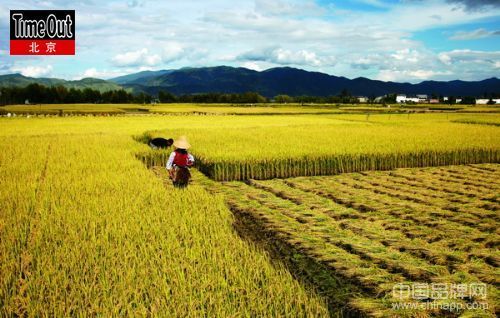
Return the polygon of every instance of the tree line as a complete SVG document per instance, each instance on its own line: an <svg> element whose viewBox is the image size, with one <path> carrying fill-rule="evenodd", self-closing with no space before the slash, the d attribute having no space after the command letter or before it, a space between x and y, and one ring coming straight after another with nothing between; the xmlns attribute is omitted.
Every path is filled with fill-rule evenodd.
<svg viewBox="0 0 500 318"><path fill-rule="evenodd" d="M223 103L250 104L272 102L278 103L321 104L354 104L359 103L358 98L352 95L348 90L344 89L337 95L323 97L319 96L300 96L278 95L273 98L267 98L255 92L237 93L210 93L175 95L167 91L159 91L157 97L142 92L134 94L123 89L111 90L103 92L90 88L78 89L61 86L46 86L35 83L22 87L0 87L0 105L28 103L32 104L85 103L108 103L119 104L132 103L147 104L156 102L167 103ZM396 94L389 94L380 98L368 97L366 102L377 104L389 104L396 103ZM461 104L475 104L475 97L462 97ZM450 97L446 102L441 95L432 98L439 98L442 103L455 104L455 97Z"/></svg>
<svg viewBox="0 0 500 318"><path fill-rule="evenodd" d="M46 86L35 83L22 87L4 87L0 88L0 104L4 105L9 104L26 104L24 103L39 104L76 103L123 103L144 102L147 94L140 94L134 95L122 89L118 90L112 90L104 92L89 88L80 89L70 88L69 89L63 86Z"/></svg>

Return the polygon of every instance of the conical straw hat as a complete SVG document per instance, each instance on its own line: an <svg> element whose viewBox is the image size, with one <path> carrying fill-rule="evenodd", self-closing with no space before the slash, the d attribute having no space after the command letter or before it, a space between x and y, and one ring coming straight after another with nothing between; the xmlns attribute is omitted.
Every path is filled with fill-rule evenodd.
<svg viewBox="0 0 500 318"><path fill-rule="evenodd" d="M187 140L186 136L182 136L173 142L174 147L182 149L187 149L191 147L191 146Z"/></svg>

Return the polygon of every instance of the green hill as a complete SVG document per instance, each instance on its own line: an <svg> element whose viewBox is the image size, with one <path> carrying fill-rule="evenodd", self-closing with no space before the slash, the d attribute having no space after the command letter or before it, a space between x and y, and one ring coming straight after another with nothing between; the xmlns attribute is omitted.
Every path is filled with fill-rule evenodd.
<svg viewBox="0 0 500 318"><path fill-rule="evenodd" d="M61 79L51 78L37 78L27 77L20 74L9 74L7 75L0 75L0 87L23 87L35 83L42 85L49 86L56 86L61 85L67 88L71 88L80 89L90 88L101 92L113 90L118 90L124 88L116 83L100 79L92 78L84 78L80 80L74 80L70 81Z"/></svg>

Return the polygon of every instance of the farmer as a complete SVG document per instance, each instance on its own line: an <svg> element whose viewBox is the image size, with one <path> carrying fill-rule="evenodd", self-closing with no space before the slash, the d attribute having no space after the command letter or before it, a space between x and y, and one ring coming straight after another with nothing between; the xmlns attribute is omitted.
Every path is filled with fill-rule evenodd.
<svg viewBox="0 0 500 318"><path fill-rule="evenodd" d="M187 149L189 149L190 145L185 136L181 136L176 140L174 141L173 145L175 149L170 155L165 168L169 171L169 175L172 180L175 187L183 188L186 187L191 176L188 168L194 164L194 157L188 153Z"/></svg>

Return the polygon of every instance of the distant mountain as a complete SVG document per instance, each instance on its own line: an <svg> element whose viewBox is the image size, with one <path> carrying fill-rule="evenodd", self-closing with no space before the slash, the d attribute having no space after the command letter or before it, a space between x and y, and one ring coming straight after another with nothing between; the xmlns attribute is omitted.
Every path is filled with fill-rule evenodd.
<svg viewBox="0 0 500 318"><path fill-rule="evenodd" d="M15 87L13 86L23 87L33 83L36 83L47 86L56 86L61 85L67 88L83 89L88 88L94 89L103 92L105 91L122 89L122 87L115 83L100 79L94 78L84 78L80 80L75 80L71 81L54 78L37 78L27 77L20 74L10 74L6 75L0 75L0 87Z"/></svg>
<svg viewBox="0 0 500 318"><path fill-rule="evenodd" d="M216 67L186 68L175 70L145 71L118 77L107 81L93 78L87 78L75 81L69 81L52 78L36 78L26 77L19 74L13 74L0 76L0 86L25 86L31 83L37 83L50 86L57 85L63 85L67 87L82 88L88 87L102 91L124 88L132 92L144 92L155 95L161 90L168 91L177 95L217 92L222 93L230 93L257 92L266 97L273 97L280 94L286 94L292 96L308 95L313 96L324 96L337 95L346 89L353 95L362 96L380 96L391 93L406 94L432 94L448 96L474 96L478 97L491 93L500 94L500 81L497 77L478 81L426 81L416 84L379 81L361 77L352 79L287 67L273 68L261 72L248 69L223 66Z"/></svg>
<svg viewBox="0 0 500 318"><path fill-rule="evenodd" d="M119 84L133 84L135 83L140 84L147 79L152 77L156 77L173 72L173 70L161 70L157 71L143 71L136 73L126 75L113 78L109 79L109 81Z"/></svg>
<svg viewBox="0 0 500 318"><path fill-rule="evenodd" d="M426 81L416 84L378 81L361 77L352 79L287 67L274 68L259 72L244 68L237 68L224 66L216 67L190 68L169 71L158 75L150 73L145 76L129 81L121 81L122 86L127 87L137 92L142 91L153 95L162 89L178 95L214 92L227 93L241 93L251 91L258 92L264 96L271 97L281 94L286 94L292 96L308 95L321 96L337 95L346 88L352 95L379 96L392 93L413 94L430 94L460 96L482 96L486 93L500 93L500 81L497 77L480 81L451 81L447 82L433 81Z"/></svg>

